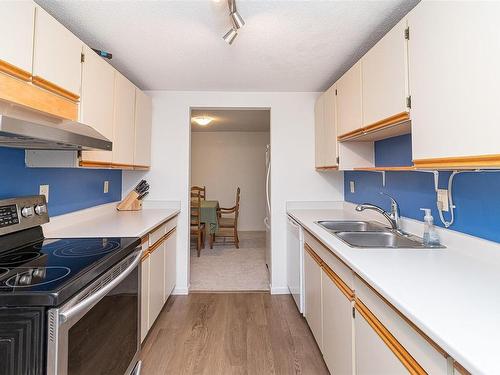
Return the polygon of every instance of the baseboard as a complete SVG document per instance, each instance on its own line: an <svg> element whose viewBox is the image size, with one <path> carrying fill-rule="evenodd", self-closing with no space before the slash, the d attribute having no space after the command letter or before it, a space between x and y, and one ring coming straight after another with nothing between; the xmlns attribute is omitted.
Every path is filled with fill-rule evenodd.
<svg viewBox="0 0 500 375"><path fill-rule="evenodd" d="M171 294L174 295L188 295L189 293L189 292L188 288L179 288L175 287Z"/></svg>
<svg viewBox="0 0 500 375"><path fill-rule="evenodd" d="M290 294L288 287L271 287L271 294Z"/></svg>

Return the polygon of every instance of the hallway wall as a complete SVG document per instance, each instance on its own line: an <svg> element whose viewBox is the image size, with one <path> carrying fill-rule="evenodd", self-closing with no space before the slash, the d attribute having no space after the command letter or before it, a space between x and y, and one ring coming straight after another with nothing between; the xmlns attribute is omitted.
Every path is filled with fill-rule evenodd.
<svg viewBox="0 0 500 375"><path fill-rule="evenodd" d="M239 231L264 231L265 205L265 150L270 141L270 132L193 132L191 140L191 185L206 186L207 192L207 199L217 199L222 207L234 207L236 190L239 185L241 191L240 213L238 227Z"/></svg>

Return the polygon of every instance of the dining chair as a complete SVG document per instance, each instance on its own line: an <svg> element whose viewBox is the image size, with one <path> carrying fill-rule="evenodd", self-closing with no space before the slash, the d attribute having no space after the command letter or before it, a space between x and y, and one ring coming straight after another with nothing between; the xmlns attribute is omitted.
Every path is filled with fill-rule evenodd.
<svg viewBox="0 0 500 375"><path fill-rule="evenodd" d="M190 213L191 217L190 222L190 237L196 237L196 244L197 254L200 258L201 249L203 249L205 240L204 238L205 232L205 224L201 222L201 195L199 191L197 192L191 192L191 202Z"/></svg>
<svg viewBox="0 0 500 375"><path fill-rule="evenodd" d="M194 193L199 192L201 200L206 200L206 187L204 186L192 186L191 188L191 192Z"/></svg>
<svg viewBox="0 0 500 375"><path fill-rule="evenodd" d="M239 248L238 223L239 212L240 204L240 189L238 186L236 193L236 202L234 206L229 208L220 207L217 212L218 214L218 229L214 235L213 233L213 238L210 242L210 248L212 248L215 241L217 237L227 238L229 237L234 239L235 248Z"/></svg>

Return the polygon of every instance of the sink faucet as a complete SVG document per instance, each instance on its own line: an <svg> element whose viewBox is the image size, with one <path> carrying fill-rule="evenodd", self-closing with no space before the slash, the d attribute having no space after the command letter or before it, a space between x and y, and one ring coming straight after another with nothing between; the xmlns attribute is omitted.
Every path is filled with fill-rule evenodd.
<svg viewBox="0 0 500 375"><path fill-rule="evenodd" d="M400 215L400 211L399 206L396 200L392 197L386 193L380 192L380 194L385 195L391 199L391 212L389 213L380 207L369 203L360 204L355 207L356 211L361 212L366 209L368 209L376 211L383 215L389 222L393 230L401 231Z"/></svg>

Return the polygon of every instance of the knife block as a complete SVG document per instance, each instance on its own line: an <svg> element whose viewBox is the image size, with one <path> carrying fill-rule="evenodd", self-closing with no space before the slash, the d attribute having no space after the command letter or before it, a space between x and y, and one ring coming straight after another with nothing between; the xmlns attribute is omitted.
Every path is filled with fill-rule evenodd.
<svg viewBox="0 0 500 375"><path fill-rule="evenodd" d="M116 207L118 211L137 211L142 210L142 201L141 201L137 199L139 195L135 190L132 190Z"/></svg>

